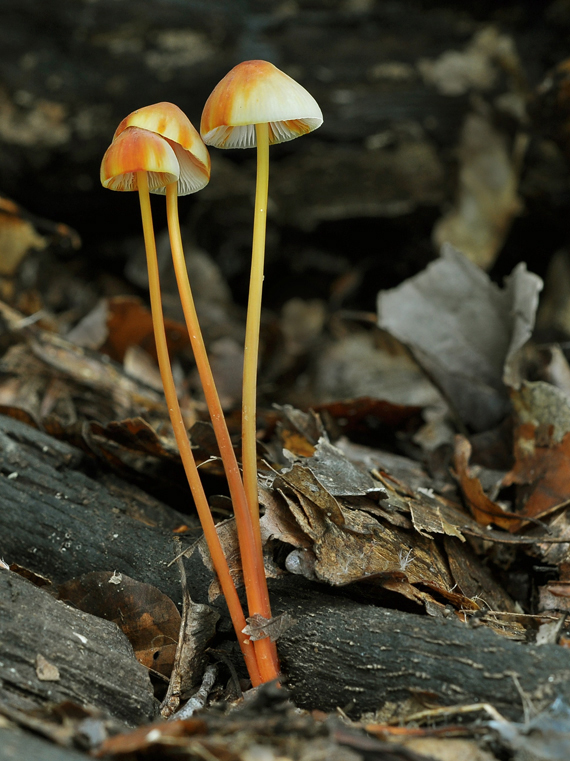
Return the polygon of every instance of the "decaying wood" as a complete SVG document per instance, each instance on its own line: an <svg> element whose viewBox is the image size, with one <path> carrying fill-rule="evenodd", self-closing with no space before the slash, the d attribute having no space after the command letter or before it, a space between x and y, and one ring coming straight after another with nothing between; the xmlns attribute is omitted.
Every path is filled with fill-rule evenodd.
<svg viewBox="0 0 570 761"><path fill-rule="evenodd" d="M288 680L299 705L333 711L339 705L354 714L379 709L385 702L400 703L413 696L431 705L489 701L508 718L522 718L521 690L540 708L559 695L570 701L570 653L558 646L529 646L500 637L485 627L475 628L457 623L455 619L436 619L366 605L296 576L271 582L274 615L286 612L297 622L281 635L278 646ZM90 571L114 570L158 587L179 604L182 591L177 564L167 567L175 554L170 531L140 523L125 513L125 503L80 471L81 453L19 422L0 417L0 453L2 457L0 487L0 554L58 583ZM206 602L211 575L195 552L185 564L190 592L196 601ZM222 597L214 603L223 614ZM35 659L38 653L30 651L29 658Z"/></svg>
<svg viewBox="0 0 570 761"><path fill-rule="evenodd" d="M485 627L473 628L451 619L430 618L361 604L299 579L287 578L270 586L274 613L286 611L296 620L296 624L284 632L277 645L297 705L331 712L340 706L353 716L380 709L388 702L399 704L414 697L428 706L488 702L509 719L521 720L523 716L522 693L526 695L537 709L543 709L559 696L570 701L570 652L556 645L526 645L503 638Z"/></svg>
<svg viewBox="0 0 570 761"><path fill-rule="evenodd" d="M83 761L90 757L77 751L61 747L34 735L16 728L2 728L2 758L8 761L18 761L22 759L40 759L44 761Z"/></svg>
<svg viewBox="0 0 570 761"><path fill-rule="evenodd" d="M171 531L144 523L127 514L133 506L122 498L116 487L112 490L77 469L83 457L78 450L17 421L0 415L0 502L0 555L9 563L14 562L49 578L55 585L92 571L116 571L159 588L177 604L181 603L180 575L176 566L170 564L175 555ZM206 602L211 575L202 564L197 552L189 563L190 591L196 600Z"/></svg>
<svg viewBox="0 0 570 761"><path fill-rule="evenodd" d="M135 725L153 718L156 707L147 670L137 662L129 642L116 625L67 606L13 572L2 570L0 574L0 639L2 643L2 663L0 667L0 701L9 707L26 711L46 704L70 700L80 705L93 706L130 725Z"/></svg>

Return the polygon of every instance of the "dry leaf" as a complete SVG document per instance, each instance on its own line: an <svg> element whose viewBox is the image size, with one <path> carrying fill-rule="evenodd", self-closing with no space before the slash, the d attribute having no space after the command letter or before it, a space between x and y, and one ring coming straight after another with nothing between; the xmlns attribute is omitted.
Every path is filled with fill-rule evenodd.
<svg viewBox="0 0 570 761"><path fill-rule="evenodd" d="M443 391L462 421L479 431L489 429L503 418L509 410L509 399L502 379L512 383L510 364L515 354L529 338L532 330L542 281L521 263L513 271L501 291L479 268L447 244L439 258L418 275L389 291L380 292L378 299L378 324L408 345L416 358Z"/></svg>
<svg viewBox="0 0 570 761"><path fill-rule="evenodd" d="M493 524L510 531L517 530L520 526L520 516L503 510L500 506L487 497L478 478L472 474L469 468L469 460L471 453L471 446L468 440L462 436L457 436L455 450L455 468L466 503L477 522L484 526Z"/></svg>
<svg viewBox="0 0 570 761"><path fill-rule="evenodd" d="M138 660L147 667L168 676L172 669L177 645L181 619L177 608L173 601L155 587L135 580L122 574L117 585L118 576L109 572L92 572L69 581L58 588L59 598L84 611L116 623L130 640Z"/></svg>
<svg viewBox="0 0 570 761"><path fill-rule="evenodd" d="M549 435L549 429L537 428L528 422L519 426L515 433L515 466L505 477L503 482L505 486L516 484L520 487L517 497L520 502L520 517L539 519L544 517L556 508L562 507L570 501L570 433L566 433L560 442L556 443Z"/></svg>
<svg viewBox="0 0 570 761"><path fill-rule="evenodd" d="M241 631L249 636L252 641L260 640L269 637L272 642L277 641L281 634L288 629L296 622L288 613L283 613L268 620L260 614L255 614L246 618L247 626Z"/></svg>

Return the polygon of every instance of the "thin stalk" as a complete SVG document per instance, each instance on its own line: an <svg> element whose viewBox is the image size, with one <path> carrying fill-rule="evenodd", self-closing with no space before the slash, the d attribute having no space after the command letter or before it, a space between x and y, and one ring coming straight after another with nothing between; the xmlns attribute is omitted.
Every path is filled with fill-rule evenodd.
<svg viewBox="0 0 570 761"><path fill-rule="evenodd" d="M257 158L257 172L251 267L244 353L242 404L242 458L244 485L250 511L254 525L259 525L259 514L257 470L256 409L258 360L264 263L269 172L269 124L256 124Z"/></svg>
<svg viewBox="0 0 570 761"><path fill-rule="evenodd" d="M235 514L249 614L259 613L266 618L272 618L263 562L262 546L258 519L256 532L252 522L237 460L215 384L199 323L186 266L179 225L177 183L171 183L166 189L167 216L173 262L182 305L196 364L224 467ZM262 680L269 681L278 677L279 667L275 645L268 637L253 643Z"/></svg>
<svg viewBox="0 0 570 761"><path fill-rule="evenodd" d="M255 687L262 682L255 652L248 637L241 632L247 623L227 564L195 462L180 409L172 374L164 324L156 248L147 178L146 172L138 171L137 176L148 271L151 308L158 361L166 400L175 437L211 557L213 565L223 592L252 683Z"/></svg>

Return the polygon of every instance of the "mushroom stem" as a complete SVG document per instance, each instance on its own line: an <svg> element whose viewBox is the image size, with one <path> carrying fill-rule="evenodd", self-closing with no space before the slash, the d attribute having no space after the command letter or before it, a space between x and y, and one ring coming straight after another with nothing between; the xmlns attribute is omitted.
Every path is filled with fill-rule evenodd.
<svg viewBox="0 0 570 761"><path fill-rule="evenodd" d="M242 402L242 455L244 486L253 523L259 532L259 513L257 471L256 408L258 359L265 247L269 170L269 124L255 124L257 148L257 170L251 268L245 339Z"/></svg>
<svg viewBox="0 0 570 761"><path fill-rule="evenodd" d="M172 373L168 351L164 324L158 267L147 175L145 171L136 172L138 186L148 271L151 308L158 362L166 400L174 433L184 468L191 490L215 571L221 586L253 686L259 685L262 681L255 651L248 637L242 633L246 623L242 608L227 564L195 462L180 409Z"/></svg>
<svg viewBox="0 0 570 761"><path fill-rule="evenodd" d="M252 520L237 461L213 377L197 315L186 266L179 224L177 182L166 185L167 218L174 268L186 323L200 379L224 466L234 510L248 605L250 615L259 613L266 618L272 618L264 568L261 538L258 519L256 525ZM274 680L280 672L275 645L267 637L254 643L255 650L262 681Z"/></svg>

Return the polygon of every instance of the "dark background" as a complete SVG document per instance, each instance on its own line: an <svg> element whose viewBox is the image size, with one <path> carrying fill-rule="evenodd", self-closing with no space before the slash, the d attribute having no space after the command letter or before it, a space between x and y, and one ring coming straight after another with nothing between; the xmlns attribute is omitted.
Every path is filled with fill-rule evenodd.
<svg viewBox="0 0 570 761"><path fill-rule="evenodd" d="M276 310L292 296L324 299L334 306L373 311L377 290L394 285L423 268L438 252L431 235L435 224L457 200L461 131L469 113L484 113L511 151L522 134L527 141L518 176L519 210L505 221L505 232L488 269L499 280L520 259L544 277L552 254L566 242L570 200L565 151L564 111L537 90L549 72L569 54L570 2L432 2L416 0L263 0L136 0L1 0L0 5L0 191L36 215L71 225L80 233L84 247L78 252L55 251L55 259L92 282L98 294L119 289L130 244L140 234L137 197L102 190L98 177L100 160L119 121L134 108L164 99L178 104L198 127L203 104L214 85L236 63L251 58L268 59L300 81L320 102L326 121L313 135L272 149L266 291L266 304ZM215 258L238 303L245 304L255 166L254 151L212 151L212 180L206 191L181 201L181 214L191 240ZM458 94L443 93L422 75L421 60L435 60L447 51L465 51L478 33L491 27L511 40L518 59L516 72L497 60L494 81L484 88L467 86ZM499 96L515 92L524 103L524 115L516 117L497 106ZM53 308L68 308L74 298L67 292ZM165 223L161 203L155 204L158 229ZM112 280L97 280L103 270Z"/></svg>

